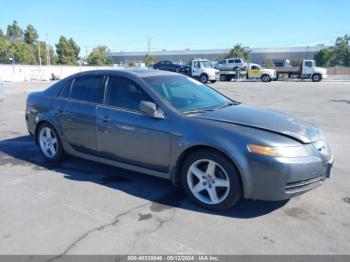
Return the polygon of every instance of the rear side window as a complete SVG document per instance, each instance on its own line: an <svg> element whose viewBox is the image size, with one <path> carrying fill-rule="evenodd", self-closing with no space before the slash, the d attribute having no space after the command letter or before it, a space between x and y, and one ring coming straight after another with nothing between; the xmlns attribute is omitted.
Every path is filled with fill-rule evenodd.
<svg viewBox="0 0 350 262"><path fill-rule="evenodd" d="M71 89L70 94L70 98L82 101L90 102L95 103L102 103L103 93L103 81L104 77L101 75L97 76L88 76L80 77L76 78Z"/></svg>
<svg viewBox="0 0 350 262"><path fill-rule="evenodd" d="M152 102L152 99L136 84L132 81L124 77L120 77L110 76L108 81L106 93L106 99L105 104L116 107L121 108L127 109L135 111L139 111L139 105L141 101L148 101Z"/></svg>
<svg viewBox="0 0 350 262"><path fill-rule="evenodd" d="M241 63L243 62L239 59L237 59L236 58L235 63Z"/></svg>
<svg viewBox="0 0 350 262"><path fill-rule="evenodd" d="M44 91L45 95L52 96L58 96L61 92L63 88L67 81L66 80L62 80L58 82L53 85Z"/></svg>
<svg viewBox="0 0 350 262"><path fill-rule="evenodd" d="M59 96L66 98L68 98L70 93L71 83L72 80L67 80L69 81L64 81L64 83L62 85L61 95Z"/></svg>
<svg viewBox="0 0 350 262"><path fill-rule="evenodd" d="M234 63L236 61L234 59L230 59L229 58L228 63Z"/></svg>

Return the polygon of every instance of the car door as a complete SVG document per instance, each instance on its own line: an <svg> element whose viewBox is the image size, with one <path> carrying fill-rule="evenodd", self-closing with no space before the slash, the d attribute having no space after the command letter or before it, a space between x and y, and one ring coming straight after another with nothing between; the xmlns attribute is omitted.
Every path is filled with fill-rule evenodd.
<svg viewBox="0 0 350 262"><path fill-rule="evenodd" d="M303 63L302 70L302 74L305 76L311 76L314 70L314 66L313 61L304 61Z"/></svg>
<svg viewBox="0 0 350 262"><path fill-rule="evenodd" d="M258 66L254 65L252 65L248 71L248 74L249 78L259 78L260 76L259 77L260 68Z"/></svg>
<svg viewBox="0 0 350 262"><path fill-rule="evenodd" d="M200 76L200 65L198 61L193 61L192 70L192 76L196 77Z"/></svg>
<svg viewBox="0 0 350 262"><path fill-rule="evenodd" d="M58 121L63 134L63 138L76 150L84 153L97 154L96 123L96 105L102 102L104 90L104 76L100 74L101 75L91 75L81 76L73 79L71 86L64 89L63 91L61 104L57 105Z"/></svg>
<svg viewBox="0 0 350 262"><path fill-rule="evenodd" d="M158 119L152 118L143 114L139 111L139 105L140 101L153 101L142 88L129 78L117 76L109 76L107 81L104 105L97 105L97 135L99 152L102 157L163 172L167 172L169 168L170 142L170 126L168 119Z"/></svg>

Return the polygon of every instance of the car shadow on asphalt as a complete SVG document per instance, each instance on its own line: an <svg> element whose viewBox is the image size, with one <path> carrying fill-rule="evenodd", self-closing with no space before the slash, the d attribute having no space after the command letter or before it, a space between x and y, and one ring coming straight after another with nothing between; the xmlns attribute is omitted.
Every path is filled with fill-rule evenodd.
<svg viewBox="0 0 350 262"><path fill-rule="evenodd" d="M172 208L180 208L197 212L205 213L214 215L246 219L262 216L272 212L284 206L289 201L281 201L273 202L267 201L241 200L230 210L222 212L212 212L201 208L191 203L181 189L173 186L170 181L163 179L106 165L86 160L73 157L69 157L64 161L60 163L53 163L46 161L35 144L32 136L21 136L0 141L0 166L28 166L34 172L45 170L51 170L56 172L52 174L62 175L67 179L78 181L83 181L95 183L99 185L109 187L143 199L151 201L151 211L158 212Z"/></svg>

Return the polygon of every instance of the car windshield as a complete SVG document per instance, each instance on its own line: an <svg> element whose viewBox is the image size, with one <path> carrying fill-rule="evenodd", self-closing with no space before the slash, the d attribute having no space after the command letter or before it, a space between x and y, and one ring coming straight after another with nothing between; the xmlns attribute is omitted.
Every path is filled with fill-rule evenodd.
<svg viewBox="0 0 350 262"><path fill-rule="evenodd" d="M200 61L198 62L200 66L200 68L211 68L212 67L209 61Z"/></svg>
<svg viewBox="0 0 350 262"><path fill-rule="evenodd" d="M238 103L229 99L205 85L189 77L181 76L165 75L167 76L156 76L143 78L147 83L151 85L157 93L169 102L177 110L184 113L194 113L204 111L209 111L229 105Z"/></svg>

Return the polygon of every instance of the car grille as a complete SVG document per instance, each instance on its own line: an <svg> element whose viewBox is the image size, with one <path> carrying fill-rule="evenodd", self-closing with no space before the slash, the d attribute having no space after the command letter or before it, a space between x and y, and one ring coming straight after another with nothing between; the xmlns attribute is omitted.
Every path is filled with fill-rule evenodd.
<svg viewBox="0 0 350 262"><path fill-rule="evenodd" d="M308 190L318 186L322 184L324 180L324 177L322 176L318 176L310 179L304 180L303 180L295 182L291 182L286 184L285 191L287 193L293 193Z"/></svg>

